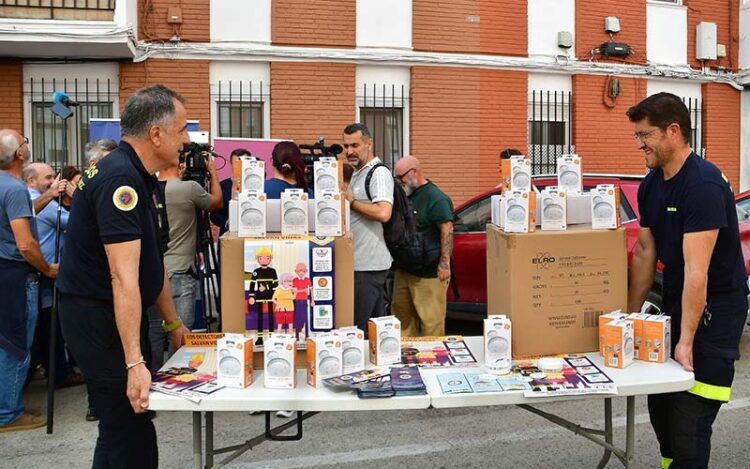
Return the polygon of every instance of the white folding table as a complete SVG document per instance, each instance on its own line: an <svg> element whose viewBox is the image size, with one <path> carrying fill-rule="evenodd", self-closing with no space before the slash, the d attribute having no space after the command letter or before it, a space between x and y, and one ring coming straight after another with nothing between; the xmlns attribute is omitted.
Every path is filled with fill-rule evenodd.
<svg viewBox="0 0 750 469"><path fill-rule="evenodd" d="M603 447L605 451L598 467L604 467L613 453L628 469L634 465L635 396L683 391L692 388L694 381L693 374L683 370L681 366L672 360L662 365L637 361L624 370L604 367L598 353L588 353L587 357L604 371L616 383L617 395L593 395L526 398L521 391L443 395L437 378L438 374L458 371L471 373L482 370L481 366L456 368L422 369L421 373L428 391L428 395L371 399L360 399L351 391L338 392L327 388L313 388L306 384L305 370L298 370L298 386L292 390L266 389L263 385L263 370L256 372L254 384L245 389L222 389L206 397L197 404L182 398L154 392L150 394L150 409L157 411L188 411L193 413L193 442L194 468L203 468L203 448L205 444L205 468L221 467L256 445L268 440L294 440L302 438L302 421L321 411L358 411L469 407L504 405L516 405L586 438ZM266 432L238 445L214 449L213 412L227 412L266 411ZM604 401L605 425L604 430L587 428L558 416L535 408L533 404L575 399L600 400ZM612 402L613 397L626 397L626 449L617 448L613 443ZM297 418L275 428L270 428L270 411L287 410L297 411ZM465 337L466 343L479 362L483 363L482 337ZM297 435L281 437L278 433L297 425ZM214 465L214 456L229 452L233 453L218 464ZM206 431L204 440L201 420L205 412Z"/></svg>

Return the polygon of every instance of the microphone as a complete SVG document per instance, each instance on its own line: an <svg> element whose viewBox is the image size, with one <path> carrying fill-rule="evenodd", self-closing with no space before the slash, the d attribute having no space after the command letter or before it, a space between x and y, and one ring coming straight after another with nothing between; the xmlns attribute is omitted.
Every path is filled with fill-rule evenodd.
<svg viewBox="0 0 750 469"><path fill-rule="evenodd" d="M53 98L53 103L59 103L67 107L74 106L79 106L78 102L72 100L66 93L58 91L54 93Z"/></svg>

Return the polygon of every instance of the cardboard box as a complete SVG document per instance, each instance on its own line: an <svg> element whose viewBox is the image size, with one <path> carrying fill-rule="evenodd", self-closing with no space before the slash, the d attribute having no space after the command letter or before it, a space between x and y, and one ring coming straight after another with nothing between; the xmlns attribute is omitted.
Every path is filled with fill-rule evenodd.
<svg viewBox="0 0 750 469"><path fill-rule="evenodd" d="M484 350L485 364L491 367L497 366L503 368L511 366L512 358L512 328L510 319L504 315L493 315L484 319Z"/></svg>
<svg viewBox="0 0 750 469"><path fill-rule="evenodd" d="M617 319L619 320L611 321L604 326L604 342L603 346L604 352L604 365L609 367L620 368L624 368L632 364L634 357L634 329L633 322L627 319Z"/></svg>
<svg viewBox="0 0 750 469"><path fill-rule="evenodd" d="M264 191L265 179L266 179L265 162L254 157L243 156L241 158L241 171L239 193L249 190L256 191Z"/></svg>
<svg viewBox="0 0 750 469"><path fill-rule="evenodd" d="M341 166L335 157L321 157L313 163L314 182L315 194L323 190L339 190L340 186L340 181L343 179Z"/></svg>
<svg viewBox="0 0 750 469"><path fill-rule="evenodd" d="M303 189L286 189L281 195L281 233L285 236L304 236L308 235L308 195Z"/></svg>
<svg viewBox="0 0 750 469"><path fill-rule="evenodd" d="M315 209L315 236L321 237L334 236L341 236L344 231L344 227L345 199L338 190L322 190L316 192L316 197L314 201Z"/></svg>
<svg viewBox="0 0 750 469"><path fill-rule="evenodd" d="M527 233L535 231L536 223L536 193L523 190L512 190L508 192L504 201L501 205L503 230L510 233Z"/></svg>
<svg viewBox="0 0 750 469"><path fill-rule="evenodd" d="M342 340L342 374L348 374L357 372L365 369L366 365L367 350L363 331L355 326L341 328L334 330L334 334L337 334Z"/></svg>
<svg viewBox="0 0 750 469"><path fill-rule="evenodd" d="M242 334L225 334L217 340L217 384L231 388L238 388L243 389L253 383L253 338L247 338Z"/></svg>
<svg viewBox="0 0 750 469"><path fill-rule="evenodd" d="M238 235L242 237L266 237L266 195L261 191L253 191L249 190L239 193L239 215L238 219L239 223L238 231Z"/></svg>
<svg viewBox="0 0 750 469"><path fill-rule="evenodd" d="M620 193L619 188L611 184L599 184L596 188L591 190L591 221L593 229L616 229L620 224Z"/></svg>
<svg viewBox="0 0 750 469"><path fill-rule="evenodd" d="M376 366L380 366L401 363L401 334L400 321L394 316L370 318L368 325L369 350L370 362Z"/></svg>
<svg viewBox="0 0 750 469"><path fill-rule="evenodd" d="M551 186L544 189L541 194L541 229L547 231L559 231L567 229L567 199L565 191L561 190L555 186Z"/></svg>
<svg viewBox="0 0 750 469"><path fill-rule="evenodd" d="M264 385L266 388L285 389L292 389L296 387L297 373L296 359L297 355L296 348L296 339L293 335L287 334L279 334L273 333L264 342Z"/></svg>
<svg viewBox="0 0 750 469"><path fill-rule="evenodd" d="M604 353L603 348L605 325L612 321L621 319L630 318L630 315L622 312L622 310L618 310L603 314L598 317L599 343L599 355L603 357Z"/></svg>
<svg viewBox="0 0 750 469"><path fill-rule="evenodd" d="M626 232L624 228L613 230L594 230L582 225L568 226L568 231L538 231L528 234L505 233L493 225L487 225L487 244L488 314L507 314L513 323L513 358L519 358L568 353L597 351L598 347L598 315L627 307L627 261Z"/></svg>
<svg viewBox="0 0 750 469"><path fill-rule="evenodd" d="M306 342L307 346L307 383L311 386L318 388L324 379L335 377L343 374L342 359L342 354L343 350L341 337L333 334L321 334L313 337L309 337Z"/></svg>
<svg viewBox="0 0 750 469"><path fill-rule="evenodd" d="M639 358L645 361L663 363L670 358L671 352L671 317L664 315L646 315L648 316L643 322L642 337Z"/></svg>
<svg viewBox="0 0 750 469"><path fill-rule="evenodd" d="M531 191L531 163L530 159L522 155L514 155L509 159L510 171L510 189L514 191L519 190Z"/></svg>
<svg viewBox="0 0 750 469"><path fill-rule="evenodd" d="M557 159L557 165L558 187L568 193L579 193L583 192L582 181L582 165L581 158L575 154L568 155L563 155Z"/></svg>
<svg viewBox="0 0 750 469"><path fill-rule="evenodd" d="M246 309L244 269L245 239L239 237L234 233L226 233L220 238L221 252L221 308L222 328L223 332L246 333ZM333 259L335 275L334 291L336 312L333 326L339 328L354 325L354 314L353 309L354 301L353 240L351 235L333 238ZM255 362L255 368L260 370L263 366L262 357ZM300 366L305 367L304 350L298 360ZM283 239L278 234L274 239Z"/></svg>

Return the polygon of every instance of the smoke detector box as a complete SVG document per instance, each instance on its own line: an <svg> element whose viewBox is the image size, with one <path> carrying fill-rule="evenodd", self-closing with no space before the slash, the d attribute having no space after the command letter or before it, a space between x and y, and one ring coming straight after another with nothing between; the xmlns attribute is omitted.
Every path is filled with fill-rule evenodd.
<svg viewBox="0 0 750 469"><path fill-rule="evenodd" d="M605 18L605 32L612 34L620 32L621 28L619 18L612 16Z"/></svg>
<svg viewBox="0 0 750 469"><path fill-rule="evenodd" d="M179 7L169 7L167 14L167 24L182 24L183 22L182 9Z"/></svg>
<svg viewBox="0 0 750 469"><path fill-rule="evenodd" d="M717 24L709 22L701 22L696 27L696 60L717 60Z"/></svg>

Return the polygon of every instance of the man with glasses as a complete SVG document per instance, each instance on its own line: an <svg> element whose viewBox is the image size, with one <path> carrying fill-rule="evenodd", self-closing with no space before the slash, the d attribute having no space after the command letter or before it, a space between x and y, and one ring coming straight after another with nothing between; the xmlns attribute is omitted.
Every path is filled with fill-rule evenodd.
<svg viewBox="0 0 750 469"><path fill-rule="evenodd" d="M747 313L747 277L740 243L734 195L727 179L718 168L693 152L689 145L691 128L690 114L681 99L670 93L659 93L647 98L626 112L635 129L634 137L644 154L646 166L652 170L641 183L638 193L641 226L630 268L629 289L629 311L639 311L654 281L657 259L664 264L662 311L671 317L672 355L687 371L695 372L695 384L689 391L648 396L649 415L660 446L663 467L706 468L709 462L712 425L722 404L729 401L734 373L734 361L740 358L739 345Z"/></svg>
<svg viewBox="0 0 750 469"><path fill-rule="evenodd" d="M30 161L29 141L14 130L2 129L0 133L0 377L0 432L27 430L44 426L47 422L37 414L25 410L22 398L22 393L30 362L30 353L38 312L38 273L54 279L57 275L58 265L46 262L38 242L38 238L32 203L25 184L21 181L23 168Z"/></svg>
<svg viewBox="0 0 750 469"><path fill-rule="evenodd" d="M346 196L350 203L351 215L351 229L354 236L355 312L355 325L367 333L368 320L372 317L386 316L385 301L385 281L392 262L391 256L385 242L382 224L390 220L392 211L394 182L390 171L373 153L373 141L368 128L364 124L355 123L347 126L343 133L343 147L348 162L354 169ZM368 180L370 188L365 188Z"/></svg>
<svg viewBox="0 0 750 469"><path fill-rule="evenodd" d="M422 247L422 262L418 265L401 265L396 261L391 312L401 320L402 334L408 337L445 335L445 320L447 304L447 289L450 278L450 261L452 253L452 238L454 214L452 200L432 182L424 176L418 159L413 156L405 156L395 164L396 179L403 187L409 199L416 218L417 229Z"/></svg>

